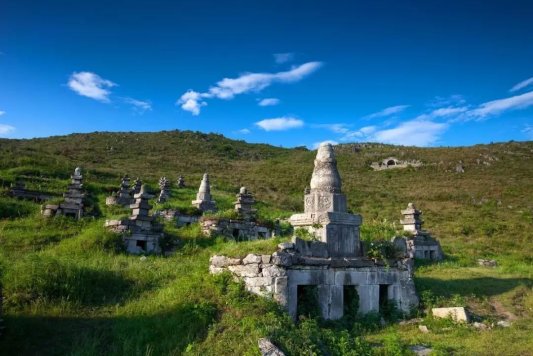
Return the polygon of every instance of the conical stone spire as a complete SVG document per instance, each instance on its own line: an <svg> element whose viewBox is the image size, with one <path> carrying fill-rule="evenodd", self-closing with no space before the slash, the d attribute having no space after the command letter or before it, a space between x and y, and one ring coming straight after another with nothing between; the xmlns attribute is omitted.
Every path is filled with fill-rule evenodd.
<svg viewBox="0 0 533 356"><path fill-rule="evenodd" d="M318 149L317 155L314 164L314 170L312 176L310 185L311 187L311 192L316 191L336 193L341 193L341 181L339 173L337 169L337 164L332 145L328 143L322 143Z"/></svg>
<svg viewBox="0 0 533 356"><path fill-rule="evenodd" d="M214 201L212 201L210 190L209 174L204 173L198 192L196 196L196 200L192 201L193 206L195 206L199 209L203 211L207 211L211 210L212 211L216 210L216 206Z"/></svg>
<svg viewBox="0 0 533 356"><path fill-rule="evenodd" d="M319 148L314 163L314 169L310 184L311 188L309 193L305 195L305 212L315 213L320 212L346 212L346 199L344 195L341 191L341 179L337 167L337 163L332 145L328 143L322 143Z"/></svg>

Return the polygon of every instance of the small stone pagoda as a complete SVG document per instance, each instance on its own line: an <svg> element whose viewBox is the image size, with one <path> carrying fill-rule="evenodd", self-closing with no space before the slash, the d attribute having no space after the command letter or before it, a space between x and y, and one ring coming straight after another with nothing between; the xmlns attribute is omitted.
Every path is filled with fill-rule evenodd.
<svg viewBox="0 0 533 356"><path fill-rule="evenodd" d="M177 180L177 187L180 188L185 188L185 180L183 176L181 175L180 175Z"/></svg>
<svg viewBox="0 0 533 356"><path fill-rule="evenodd" d="M169 180L165 177L161 177L159 181L160 194L157 200L158 203L162 203L166 201L170 198L170 192L171 186L170 180Z"/></svg>
<svg viewBox="0 0 533 356"><path fill-rule="evenodd" d="M243 220L250 220L254 218L257 210L253 208L255 201L252 194L248 191L246 187L241 187L239 192L236 196L237 200L234 202L235 206L235 210Z"/></svg>
<svg viewBox="0 0 533 356"><path fill-rule="evenodd" d="M130 188L130 178L126 175L122 178L119 190L111 196L106 198L106 205L115 205L128 206L133 203L132 192Z"/></svg>
<svg viewBox="0 0 533 356"><path fill-rule="evenodd" d="M159 240L163 237L162 226L154 222L154 217L150 216L149 212L152 207L147 201L154 196L147 193L145 185L143 185L138 193L134 195L134 203L129 206L132 210L132 215L129 219L117 220L107 220L105 226L115 232L124 233L124 241L128 252L136 254L143 253L160 253L161 251Z"/></svg>
<svg viewBox="0 0 533 356"><path fill-rule="evenodd" d="M58 205L50 205L52 204L45 205L42 211L43 216L49 217L53 216L62 215L80 219L83 215L83 201L85 194L83 191L83 177L81 173L81 168L77 167L71 177L71 183L68 185L67 192L63 194L64 201Z"/></svg>
<svg viewBox="0 0 533 356"><path fill-rule="evenodd" d="M340 319L346 312L363 314L378 311L389 303L394 303L399 310L406 313L418 304L412 271L412 261L405 253L387 261L370 259L364 255L360 244L359 227L361 223L361 217L347 212L346 199L341 190L341 182L336 163L333 147L329 144L322 144L318 149L310 189L305 195L305 210L303 214L293 215L289 221L297 229L303 229L306 233L307 239L295 236L292 243L281 243L278 251L270 255L249 254L244 258L229 258L225 256L213 256L210 261L210 272L214 274L229 271L235 276L243 280L247 291L273 299L285 307L293 318L297 317L300 302L307 297L316 296L318 307L324 319Z"/></svg>
<svg viewBox="0 0 533 356"><path fill-rule="evenodd" d="M207 211L216 211L216 202L212 200L210 190L210 186L209 177L207 173L205 173L202 180L200 185L199 190L196 196L196 200L192 201L192 205L204 212Z"/></svg>
<svg viewBox="0 0 533 356"><path fill-rule="evenodd" d="M134 182L133 187L131 194L138 194L140 192L142 185L142 180L137 177Z"/></svg>
<svg viewBox="0 0 533 356"><path fill-rule="evenodd" d="M403 229L411 235L406 238L407 250L412 258L422 259L437 260L443 259L443 253L440 244L436 239L432 237L430 233L422 229L423 221L421 217L422 213L421 211L417 209L413 203L409 203L406 209L401 211L403 218L399 221L403 225Z"/></svg>

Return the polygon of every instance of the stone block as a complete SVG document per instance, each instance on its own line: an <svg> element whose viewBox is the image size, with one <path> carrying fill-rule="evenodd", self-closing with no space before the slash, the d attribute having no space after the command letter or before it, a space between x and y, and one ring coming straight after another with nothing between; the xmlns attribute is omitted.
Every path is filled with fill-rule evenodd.
<svg viewBox="0 0 533 356"><path fill-rule="evenodd" d="M212 274L218 274L222 273L227 270L224 268L216 267L212 265L210 265L209 268L209 272Z"/></svg>
<svg viewBox="0 0 533 356"><path fill-rule="evenodd" d="M449 307L445 308L432 308L432 316L439 318L450 318L457 322L469 322L469 317L465 308L463 307Z"/></svg>
<svg viewBox="0 0 533 356"><path fill-rule="evenodd" d="M258 277L260 273L258 264L249 264L247 265L234 265L228 266L228 269L235 274L241 277Z"/></svg>
<svg viewBox="0 0 533 356"><path fill-rule="evenodd" d="M250 287L264 287L269 286L273 284L274 280L272 277L245 277L244 280L245 284Z"/></svg>
<svg viewBox="0 0 533 356"><path fill-rule="evenodd" d="M263 276L266 277L279 277L286 276L286 271L284 268L274 265L272 265L268 267L263 267L262 272Z"/></svg>
<svg viewBox="0 0 533 356"><path fill-rule="evenodd" d="M261 255L249 254L243 259L243 264L244 264L261 263L262 261Z"/></svg>
<svg viewBox="0 0 533 356"><path fill-rule="evenodd" d="M258 344L260 353L261 353L261 356L285 356L285 354L278 348L268 339L264 338L258 340Z"/></svg>
<svg viewBox="0 0 533 356"><path fill-rule="evenodd" d="M271 260L271 255L262 255L261 258L262 263L265 264L269 264Z"/></svg>
<svg viewBox="0 0 533 356"><path fill-rule="evenodd" d="M275 252L272 256L271 260L273 264L281 266L291 266L292 264L292 257L290 254L282 252Z"/></svg>
<svg viewBox="0 0 533 356"><path fill-rule="evenodd" d="M210 258L210 264L214 266L215 267L226 267L232 265L239 265L241 262L241 260L237 258L231 258L224 256L219 255L215 255Z"/></svg>

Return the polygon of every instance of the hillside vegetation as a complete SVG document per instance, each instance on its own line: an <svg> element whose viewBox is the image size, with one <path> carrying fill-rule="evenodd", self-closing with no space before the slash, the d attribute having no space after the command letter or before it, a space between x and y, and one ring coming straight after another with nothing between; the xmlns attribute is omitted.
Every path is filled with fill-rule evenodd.
<svg viewBox="0 0 533 356"><path fill-rule="evenodd" d="M304 148L289 149L230 140L220 135L173 131L154 133L92 133L27 140L0 140L0 261L4 296L5 332L0 338L0 354L143 355L177 354L258 355L257 338L268 337L290 355L320 355L409 354L408 345L429 345L436 354L493 355L529 355L533 349L533 277L533 142L514 142L466 147L421 148L373 144L351 144L336 146L339 169L350 210L363 216L362 234L365 239L391 238L399 227L400 210L412 201L424 212L425 228L440 240L447 258L438 264L418 263L415 281L424 306L415 313L430 330L429 334L420 333L417 323L401 325L394 321L396 313L388 313L383 324L378 315L326 322L307 315L294 324L275 303L249 294L229 276L209 276L208 258L215 253L243 256L250 252L273 252L278 244L291 236L262 241L237 243L218 238L203 238L197 225L179 229L166 222L165 233L180 246L171 256L129 256L121 250L120 239L102 228L106 218L126 216L129 210L105 207L105 197L117 188L123 174L141 178L156 190L158 177L165 176L174 182L181 173L185 178L188 189L173 188L171 201L155 208L189 206L205 170L210 173L214 197L222 210L230 209L239 187L244 184L256 196L261 219L285 218L303 209L303 189L309 184L315 153ZM29 188L49 192L58 199L66 187L76 165L83 168L88 215L79 222L64 218L41 219L39 204L10 198L6 194L10 184L21 178ZM482 330L444 320L434 320L424 312L428 307L465 305L486 325L507 319L512 327ZM423 167L372 172L369 164L390 156L403 160L421 160ZM477 258L495 259L499 267L491 268L477 266ZM455 165L462 160L466 173L455 173Z"/></svg>

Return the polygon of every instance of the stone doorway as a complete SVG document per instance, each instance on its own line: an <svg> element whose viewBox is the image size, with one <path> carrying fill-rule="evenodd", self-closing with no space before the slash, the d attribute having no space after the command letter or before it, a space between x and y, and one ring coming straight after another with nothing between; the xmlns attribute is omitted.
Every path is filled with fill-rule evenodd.
<svg viewBox="0 0 533 356"><path fill-rule="evenodd" d="M297 312L297 317L303 316L308 317L316 317L321 315L319 302L318 297L318 285L297 285L297 304L296 308Z"/></svg>
<svg viewBox="0 0 533 356"><path fill-rule="evenodd" d="M354 318L357 316L359 309L359 302L360 304L359 295L357 290L357 286L351 285L345 285L343 288L343 314L345 317Z"/></svg>

